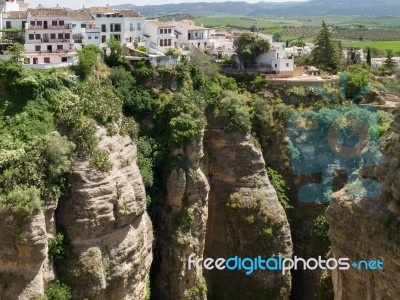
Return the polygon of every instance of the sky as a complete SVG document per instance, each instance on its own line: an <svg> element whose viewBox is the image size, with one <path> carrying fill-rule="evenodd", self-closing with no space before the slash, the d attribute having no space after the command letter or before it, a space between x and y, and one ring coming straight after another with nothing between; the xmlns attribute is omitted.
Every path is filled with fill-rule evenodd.
<svg viewBox="0 0 400 300"><path fill-rule="evenodd" d="M172 3L179 3L202 2L223 2L228 0L149 0L113 0L70 0L66 1L54 0L25 0L31 7L35 7L41 4L44 6L56 6L56 5L73 8L81 8L84 4L85 7L94 6L104 6L107 4L112 5L125 4L129 3L137 5L165 4ZM264 2L301 2L307 0L263 0ZM256 3L262 1L262 0L246 0L246 2L252 3ZM234 2L235 0L229 0ZM236 0L238 1L244 1L242 0Z"/></svg>

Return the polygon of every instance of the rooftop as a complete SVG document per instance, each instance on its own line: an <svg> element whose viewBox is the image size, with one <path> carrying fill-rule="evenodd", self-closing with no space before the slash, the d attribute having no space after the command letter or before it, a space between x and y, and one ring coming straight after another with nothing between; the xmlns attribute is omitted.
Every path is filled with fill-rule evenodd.
<svg viewBox="0 0 400 300"><path fill-rule="evenodd" d="M28 13L33 17L60 17L69 16L68 13L68 9L64 8L36 8L34 9L29 9Z"/></svg>
<svg viewBox="0 0 400 300"><path fill-rule="evenodd" d="M5 16L6 19L26 19L27 17L27 11L9 11L11 12L7 12Z"/></svg>
<svg viewBox="0 0 400 300"><path fill-rule="evenodd" d="M209 29L204 27L194 25L194 22L193 22L189 20L183 20L185 21L178 22L174 22L172 23L173 25L182 27L188 30L202 30Z"/></svg>
<svg viewBox="0 0 400 300"><path fill-rule="evenodd" d="M173 23L164 22L157 20L148 20L145 22L150 23L159 27L171 27L171 28L175 26L175 25L171 24Z"/></svg>

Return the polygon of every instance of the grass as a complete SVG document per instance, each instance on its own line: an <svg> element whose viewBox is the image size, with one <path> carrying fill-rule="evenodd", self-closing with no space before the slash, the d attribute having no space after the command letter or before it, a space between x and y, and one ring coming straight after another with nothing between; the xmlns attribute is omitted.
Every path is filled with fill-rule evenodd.
<svg viewBox="0 0 400 300"><path fill-rule="evenodd" d="M372 47L377 48L383 50L389 49L393 49L395 51L400 51L400 40L398 41L343 41L342 45L344 46L342 47L352 47L359 48Z"/></svg>

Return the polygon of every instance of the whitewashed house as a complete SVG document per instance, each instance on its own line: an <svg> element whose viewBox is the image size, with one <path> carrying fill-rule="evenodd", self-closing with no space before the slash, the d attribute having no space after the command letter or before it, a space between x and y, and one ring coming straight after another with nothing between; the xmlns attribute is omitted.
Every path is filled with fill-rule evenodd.
<svg viewBox="0 0 400 300"><path fill-rule="evenodd" d="M268 52L260 55L256 58L256 63L262 66L266 66L271 67L272 71L277 73L282 72L289 72L294 71L294 62L293 58L289 58L288 53L283 48L279 48L271 47Z"/></svg>
<svg viewBox="0 0 400 300"><path fill-rule="evenodd" d="M106 7L92 7L87 9L92 15L95 21L96 27L100 28L101 34L101 43L105 43L110 40L111 36L115 38L123 44L130 44L139 39L144 33L145 18L134 11L129 9L123 10L119 10Z"/></svg>
<svg viewBox="0 0 400 300"><path fill-rule="evenodd" d="M159 20L147 20L145 23L145 32L144 36L147 40L146 42L150 52L153 52L157 54L163 54L167 49L177 47L176 38L175 27L172 23L157 21Z"/></svg>
<svg viewBox="0 0 400 300"><path fill-rule="evenodd" d="M28 10L27 17L27 22L25 25L25 43L24 64L36 68L46 68L54 66L67 66L74 63L76 55L74 48L74 42L72 38L72 27L70 17L66 8L38 8Z"/></svg>
<svg viewBox="0 0 400 300"><path fill-rule="evenodd" d="M184 21L177 22L173 21L170 25L174 26L175 35L177 43L179 48L185 48L191 45L197 48L201 48L206 49L208 45L211 45L209 40L210 36L210 29L202 26L196 26L193 21L189 20L182 20Z"/></svg>
<svg viewBox="0 0 400 300"><path fill-rule="evenodd" d="M90 12L84 9L74 10L70 9L72 10L68 10L68 13L71 19L72 33L73 38L75 44L79 44L80 46L84 46L89 44L93 44L99 46L100 46L101 42L101 29L97 26L94 18ZM81 48L76 45L75 47Z"/></svg>

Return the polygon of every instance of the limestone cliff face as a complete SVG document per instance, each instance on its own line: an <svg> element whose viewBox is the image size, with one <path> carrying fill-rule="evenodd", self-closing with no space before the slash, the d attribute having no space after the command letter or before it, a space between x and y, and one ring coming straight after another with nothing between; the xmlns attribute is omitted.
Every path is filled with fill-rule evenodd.
<svg viewBox="0 0 400 300"><path fill-rule="evenodd" d="M44 289L48 286L49 281L54 279L54 274L52 266L47 257L47 238L45 217L43 213L37 215L28 220L20 222L13 214L1 213L0 218L0 299L17 299L24 300L33 299L43 294Z"/></svg>
<svg viewBox="0 0 400 300"><path fill-rule="evenodd" d="M166 181L167 193L166 201L160 212L160 237L158 243L160 262L160 271L156 277L156 290L153 294L159 299L206 299L206 287L201 268L188 270L187 259L191 253L202 259L204 250L206 226L208 211L208 197L209 187L207 179L202 171L203 149L203 136L183 147L172 151L172 156L171 171Z"/></svg>
<svg viewBox="0 0 400 300"><path fill-rule="evenodd" d="M71 192L67 199L61 201L57 215L58 223L65 229L72 244L72 252L60 268L60 278L73 289L74 298L80 299L87 297L91 299L145 299L146 291L146 282L152 260L152 246L153 238L152 225L146 211L146 198L144 186L136 162L136 147L129 137L115 136L107 136L105 128L98 128L99 148L107 150L113 167L111 171L104 173L90 168L87 160L78 161L74 164L70 180Z"/></svg>
<svg viewBox="0 0 400 300"><path fill-rule="evenodd" d="M206 238L205 257L216 258L220 257L225 258L236 255L244 257L292 256L292 241L290 235L290 230L286 215L277 198L276 192L270 183L265 170L265 165L261 152L250 141L249 136L232 133L226 133L211 122L205 135L204 143L206 151L207 165L207 176L210 182L209 205L209 212ZM287 299L290 293L291 281L290 274L283 275L277 272L256 271L248 277L243 271L205 271L208 286L210 299Z"/></svg>
<svg viewBox="0 0 400 300"><path fill-rule="evenodd" d="M346 271L337 271L332 274L335 295L335 299L397 299L400 294L400 287L398 283L398 273L400 269L400 237L399 233L400 225L400 211L397 204L400 196L398 180L400 172L399 162L400 154L400 126L399 117L397 117L389 132L382 140L382 149L385 156L383 164L374 169L375 177L379 180L383 188L382 198L370 199L362 197L351 198L346 193L346 188L334 194L334 200L329 206L326 212L327 219L330 227L329 236L332 246L331 250L334 257L349 257L353 262L362 259L380 259L383 263L384 271L359 271L352 268Z"/></svg>

